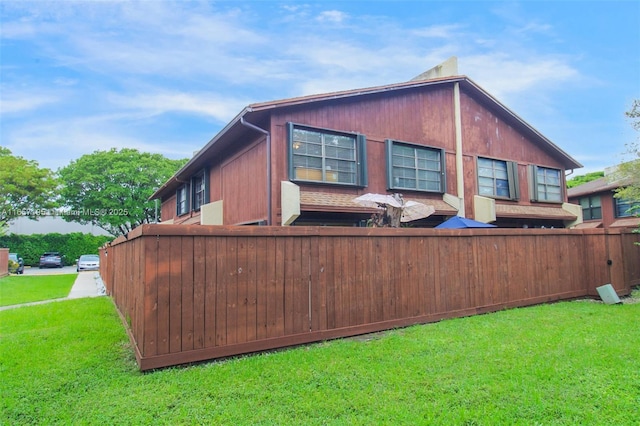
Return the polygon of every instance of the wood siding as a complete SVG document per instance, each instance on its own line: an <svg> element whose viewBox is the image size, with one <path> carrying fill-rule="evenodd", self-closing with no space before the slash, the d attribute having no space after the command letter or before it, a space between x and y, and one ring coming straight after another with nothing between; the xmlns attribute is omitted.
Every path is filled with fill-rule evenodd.
<svg viewBox="0 0 640 426"><path fill-rule="evenodd" d="M7 248L0 248L0 278L9 274L8 269L8 261L9 249Z"/></svg>
<svg viewBox="0 0 640 426"><path fill-rule="evenodd" d="M221 189L221 198L223 200L224 218L224 224L241 224L261 221L267 219L267 209L266 146L264 136L260 141L222 164L219 175L212 176L212 186L218 184Z"/></svg>
<svg viewBox="0 0 640 426"><path fill-rule="evenodd" d="M640 237L628 231L608 230L557 230L469 229L464 230L335 228L221 227L170 225L144 225L131 232L128 240L120 238L101 251L101 275L129 330L139 364L143 370L382 330L400 326L596 294L595 287L611 282L620 295L629 294L631 286L640 284L640 248L634 244Z"/></svg>

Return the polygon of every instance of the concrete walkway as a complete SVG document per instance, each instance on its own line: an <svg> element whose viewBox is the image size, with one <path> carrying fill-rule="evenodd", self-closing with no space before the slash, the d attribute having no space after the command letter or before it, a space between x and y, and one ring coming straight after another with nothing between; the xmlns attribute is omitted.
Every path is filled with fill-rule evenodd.
<svg viewBox="0 0 640 426"><path fill-rule="evenodd" d="M14 305L0 307L0 311L10 309L26 306L36 305L58 301L89 297L96 297L105 295L104 286L98 272L89 271L79 272L79 273L67 297Z"/></svg>

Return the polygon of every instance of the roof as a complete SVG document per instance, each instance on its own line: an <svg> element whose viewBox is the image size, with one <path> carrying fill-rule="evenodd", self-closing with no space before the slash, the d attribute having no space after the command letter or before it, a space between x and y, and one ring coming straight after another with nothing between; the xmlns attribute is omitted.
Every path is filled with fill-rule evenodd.
<svg viewBox="0 0 640 426"><path fill-rule="evenodd" d="M619 181L612 182L606 177L602 177L597 179L574 187L567 190L567 194L569 198L602 192L614 190L621 186L621 182Z"/></svg>
<svg viewBox="0 0 640 426"><path fill-rule="evenodd" d="M251 104L246 107L215 136L174 175L153 194L150 199L160 198L164 195L174 191L193 174L207 165L207 160L230 144L252 132L261 132L267 134L266 130L258 130L255 124L265 120L271 111L282 108L288 108L300 105L315 103L332 102L339 100L434 86L458 83L463 91L472 95L489 107L498 111L501 116L513 126L517 128L539 144L562 162L567 169L582 168L581 164L565 152L517 115L466 76L452 76L425 80L417 80L380 86L318 94L271 101Z"/></svg>
<svg viewBox="0 0 640 426"><path fill-rule="evenodd" d="M353 201L358 196L353 194L333 193L310 191L300 191L300 200L301 210L306 211L337 211L341 212L348 211L356 213L370 213L375 212L376 208L365 207ZM435 207L435 214L440 215L450 215L459 213L456 209L440 199L418 198L408 196L405 201L412 201Z"/></svg>
<svg viewBox="0 0 640 426"><path fill-rule="evenodd" d="M496 204L496 216L499 217L537 218L564 220L573 220L577 219L577 216L564 209L560 206L556 207L525 205Z"/></svg>

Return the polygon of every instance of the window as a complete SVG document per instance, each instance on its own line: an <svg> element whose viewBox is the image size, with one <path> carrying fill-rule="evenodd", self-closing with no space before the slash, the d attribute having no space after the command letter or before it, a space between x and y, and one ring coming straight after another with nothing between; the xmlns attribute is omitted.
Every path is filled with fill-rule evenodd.
<svg viewBox="0 0 640 426"><path fill-rule="evenodd" d="M499 160L483 158L478 158L477 162L478 170L478 191L481 196L505 198L515 200L519 199L519 191L517 173L517 163Z"/></svg>
<svg viewBox="0 0 640 426"><path fill-rule="evenodd" d="M178 189L176 195L176 212L178 216L188 213L189 209L188 196L188 185L184 185Z"/></svg>
<svg viewBox="0 0 640 426"><path fill-rule="evenodd" d="M201 206L207 203L209 198L208 191L208 174L205 169L192 177L191 181L192 195L192 210L196 211L200 210Z"/></svg>
<svg viewBox="0 0 640 426"><path fill-rule="evenodd" d="M533 185L532 196L532 201L563 202L563 197L560 170L535 166L532 166L532 181Z"/></svg>
<svg viewBox="0 0 640 426"><path fill-rule="evenodd" d="M615 213L616 217L628 217L633 216L640 213L640 202L636 202L626 199L614 198L615 202Z"/></svg>
<svg viewBox="0 0 640 426"><path fill-rule="evenodd" d="M365 139L363 135L310 128L288 123L289 135L289 149L290 179L294 181L305 181L360 186L366 186L366 164Z"/></svg>
<svg viewBox="0 0 640 426"><path fill-rule="evenodd" d="M390 140L386 140L387 152L387 162L388 185L389 189L406 189L422 191L445 192L444 175L444 171L445 167L443 150L437 149L401 142Z"/></svg>
<svg viewBox="0 0 640 426"><path fill-rule="evenodd" d="M591 197L583 197L579 199L579 203L582 209L583 215L583 220L589 220L602 219L601 199L600 196L593 196Z"/></svg>

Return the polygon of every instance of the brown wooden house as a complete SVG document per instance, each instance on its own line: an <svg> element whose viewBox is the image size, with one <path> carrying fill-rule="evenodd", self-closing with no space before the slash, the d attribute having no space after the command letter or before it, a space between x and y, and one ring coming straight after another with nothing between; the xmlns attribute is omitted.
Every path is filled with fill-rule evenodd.
<svg viewBox="0 0 640 426"><path fill-rule="evenodd" d="M565 188L565 171L583 166L466 76L437 74L437 68L408 82L258 103L247 106L212 139L181 169L152 196L162 201L161 219L165 223L240 225L326 225L363 226L374 211L355 203L353 199L365 193L402 193L405 200L414 200L433 206L436 212L428 218L410 223L414 226L434 226L454 214L506 227L570 227L581 221L581 208L568 204Z"/></svg>
<svg viewBox="0 0 640 426"><path fill-rule="evenodd" d="M583 222L576 227L580 228L605 228L638 227L640 223L640 217L635 216L640 212L640 203L614 197L617 188L624 186L622 181L610 179L613 168L607 168L605 172L605 176L590 182L568 189L569 202L582 206Z"/></svg>

